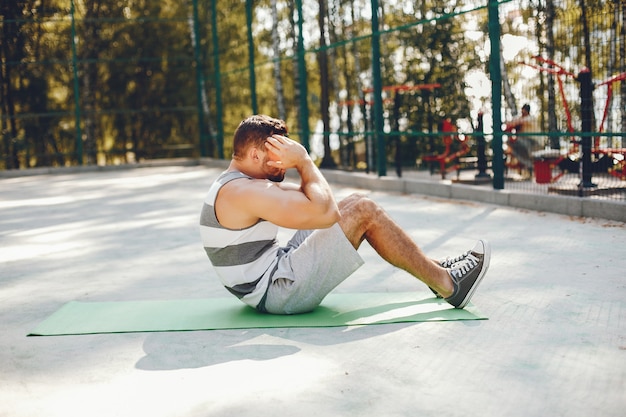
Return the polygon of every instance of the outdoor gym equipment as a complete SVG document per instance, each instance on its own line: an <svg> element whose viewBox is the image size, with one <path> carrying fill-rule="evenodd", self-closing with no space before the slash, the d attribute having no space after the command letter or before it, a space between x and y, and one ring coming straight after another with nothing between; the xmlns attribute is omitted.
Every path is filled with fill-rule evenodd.
<svg viewBox="0 0 626 417"><path fill-rule="evenodd" d="M542 158L540 167L542 175L536 182L555 182L565 174L565 169L553 177L552 170L572 154L580 158L581 170L581 179L580 188L586 188L595 187L591 180L592 174L592 155L609 157L616 162L606 171L611 175L621 180L626 180L626 148L600 148L600 136L595 136L593 142L590 134L593 130L593 106L592 95L594 87L589 69L583 68L578 75L565 70L562 66L551 60L538 56L533 56L539 65L522 62L521 64L555 75L566 116L567 126L567 131L573 134L574 130L572 121L572 117L564 90L563 77L568 77L580 82L581 114L582 123L581 125L582 133L579 141L573 135L569 138L574 147L569 154L564 155L554 151L541 151L537 153L538 158ZM626 71L599 83L596 87L607 86L608 91L602 118L597 132L602 134L607 118L612 95L612 87L615 82L626 80Z"/></svg>
<svg viewBox="0 0 626 417"><path fill-rule="evenodd" d="M469 152L470 148L466 141L459 138L456 127L448 118L443 120L441 131L443 134L443 141L445 148L443 152L439 154L430 154L422 157L422 161L427 162L431 162L431 176L434 171L434 164L438 162L442 178L445 179L446 174L449 172L458 170L460 167L459 158ZM452 150L455 141L459 142L460 148L456 151Z"/></svg>

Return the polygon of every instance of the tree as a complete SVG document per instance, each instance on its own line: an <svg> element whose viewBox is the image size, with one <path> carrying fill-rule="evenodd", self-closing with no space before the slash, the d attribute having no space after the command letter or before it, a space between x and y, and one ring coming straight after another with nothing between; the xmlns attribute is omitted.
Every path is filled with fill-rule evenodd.
<svg viewBox="0 0 626 417"><path fill-rule="evenodd" d="M273 72L274 76L276 93L277 109L278 113L277 116L281 119L285 120L287 116L286 115L283 84L281 71L280 58L281 54L280 43L280 38L278 29L279 23L279 18L277 4L277 0L271 0L272 26L272 44L274 68Z"/></svg>
<svg viewBox="0 0 626 417"><path fill-rule="evenodd" d="M460 1L434 2L424 1L412 14L386 13L388 27L406 27L409 23L417 21L421 23L405 30L390 33L383 42L389 52L389 70L384 73L384 85L404 84L416 86L440 84L438 88L417 89L411 92L407 92L397 116L406 120L407 130L415 132L433 132L440 121L447 117L452 119L469 118L470 112L469 102L464 92L464 73L480 64L473 53L473 45L464 35L461 16L452 16L464 3ZM416 143L414 147L407 143L407 152L403 152L407 162L416 158L416 152L427 152L428 144L418 135L414 135L412 140ZM390 124L395 124L395 120L390 120Z"/></svg>
<svg viewBox="0 0 626 417"><path fill-rule="evenodd" d="M320 99L320 110L323 127L323 135L324 155L319 167L328 168L333 168L337 166L332 156L330 144L330 126L329 105L330 101L328 60L327 43L327 13L326 0L318 0L319 8L318 17L318 21L320 33L320 45L318 53L318 62L320 73L320 88L321 92Z"/></svg>
<svg viewBox="0 0 626 417"><path fill-rule="evenodd" d="M2 30L3 40L0 44L0 51L3 65L0 74L0 80L2 104L2 140L4 148L5 159L4 163L7 169L18 169L20 165L18 154L18 130L16 118L16 85L20 85L14 81L20 75L14 76L13 71L15 63L20 62L25 55L24 48L26 41L23 31L25 22L20 19L23 10L27 9L29 2L19 0L14 2L2 2L0 12L3 18ZM8 126L4 126L5 122Z"/></svg>
<svg viewBox="0 0 626 417"><path fill-rule="evenodd" d="M214 123L231 133L249 112L251 100L247 44L244 2L221 2L215 13L208 10L215 0L198 1L198 26L189 25L192 8L190 1L112 0L73 0L76 5L76 38L71 34L66 0L20 0L2 3L0 93L2 166L6 167L58 165L76 162L69 157L84 143L88 163L125 161L128 154L136 159L196 154L198 141ZM341 165L356 167L357 153L365 149L371 162L374 147L361 145L371 128L369 98L364 92L372 83L370 2L363 0L322 0L305 4L303 30L307 51L302 61L307 70L299 72L300 57L295 51L299 40L294 0L255 0L252 27L256 85L260 112L275 114L294 126L300 110L312 113L305 121L323 121L324 166L336 166L330 147L331 134L339 133ZM404 163L411 163L430 147L424 136L434 132L442 118L470 120L470 104L465 92L464 74L485 64L478 47L465 34L466 21L484 18L481 8L468 13L466 2L459 0L384 3L381 8L382 84L414 86L439 84L438 88L416 89L399 93L384 91L385 131L388 135L387 162L401 154ZM546 57L568 64L573 72L590 63L601 80L606 67L623 73L626 40L624 2L619 0L529 0L521 3L525 28L506 28L534 39ZM553 76L545 73L532 80L520 78L517 62L506 62L512 93L519 94L523 79L523 95L540 95L549 131L557 131L562 107ZM74 101L71 50L72 40L77 38L79 97ZM626 127L626 83L622 82L618 102L622 124ZM599 43L614 33L618 38L611 53ZM207 108L218 109L217 90L223 98L218 111L208 113ZM584 11L588 34L579 19ZM570 39L584 39L585 49ZM307 76L301 92L299 76ZM76 126L75 105L81 112ZM219 39L211 43L213 29ZM77 129L82 127L82 137L77 139Z"/></svg>
<svg viewBox="0 0 626 417"><path fill-rule="evenodd" d="M620 0L616 0L617 6L621 14L621 18L620 41L620 68L621 72L626 71L626 5L624 1ZM622 82L620 85L620 102L622 103L621 122L621 131L626 133L626 109L623 108L626 104L626 82ZM626 147L626 138L622 137L621 142L621 147Z"/></svg>

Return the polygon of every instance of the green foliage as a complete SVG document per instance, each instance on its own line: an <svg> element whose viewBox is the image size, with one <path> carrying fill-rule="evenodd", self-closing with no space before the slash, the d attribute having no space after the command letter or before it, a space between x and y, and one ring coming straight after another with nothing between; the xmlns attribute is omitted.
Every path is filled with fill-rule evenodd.
<svg viewBox="0 0 626 417"><path fill-rule="evenodd" d="M212 0L197 0L198 60L195 56L193 0L72 0L13 0L0 3L1 49L0 168L9 169L23 167L77 164L80 144L89 163L117 163L148 158L200 155L201 137L208 134L210 154L216 156L216 140L224 141L225 156L229 157L230 139L240 120L252 112L245 1L217 2L216 15L212 16ZM435 150L425 134L437 131L442 119L465 120L468 127L474 109L466 90L465 75L473 70L485 71L484 36L478 40L467 36L468 23L485 31L486 14L482 6L471 12L462 0L425 0L421 2L380 2L382 73L384 86L414 86L438 84L436 88L384 92L385 122L388 142L400 148L404 164L413 164L423 153ZM345 166L353 167L365 158L363 142L371 130L371 70L371 3L366 0L325 0L328 11L327 55L331 72L327 92L330 103L331 133L337 133L343 148L333 156ZM293 0L277 0L279 56L275 55L271 32L273 16L270 0L254 1L253 32L256 90L260 112L276 115L278 102L274 64L279 62L288 125L295 138L300 134L296 42L298 18ZM319 62L320 40L317 2L304 2L304 28L309 124L314 127L322 118ZM577 25L579 0L558 0L557 18L571 23L555 27L555 58L579 67L584 63L581 43L570 40L583 38L583 28ZM520 34L543 42L544 34L532 31L543 21L543 0L505 2L507 8L518 3L525 27L515 26L505 18L502 32ZM589 26L598 33L609 31L616 2L588 0ZM611 65L595 43L592 60L594 74ZM512 69L517 64L508 62L512 82L524 80ZM394 159L395 146L389 146L389 161ZM219 59L220 73L215 68L215 57ZM532 88L543 88L538 79ZM71 53L75 39L76 57ZM207 102L202 102L201 85ZM214 43L213 28L219 35ZM218 106L222 117L217 121Z"/></svg>

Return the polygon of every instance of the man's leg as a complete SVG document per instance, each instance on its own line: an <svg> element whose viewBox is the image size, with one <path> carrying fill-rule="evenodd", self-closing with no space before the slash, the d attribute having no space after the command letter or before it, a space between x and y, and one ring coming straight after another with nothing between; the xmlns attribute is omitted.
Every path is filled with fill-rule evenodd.
<svg viewBox="0 0 626 417"><path fill-rule="evenodd" d="M399 227L380 206L365 196L354 194L341 201L338 205L341 213L341 219L339 223L346 236L355 248L359 247L363 240L367 241L380 256L391 264L408 272L428 285L444 297L452 295L454 288L452 280L447 270L443 268L425 255L408 234Z"/></svg>

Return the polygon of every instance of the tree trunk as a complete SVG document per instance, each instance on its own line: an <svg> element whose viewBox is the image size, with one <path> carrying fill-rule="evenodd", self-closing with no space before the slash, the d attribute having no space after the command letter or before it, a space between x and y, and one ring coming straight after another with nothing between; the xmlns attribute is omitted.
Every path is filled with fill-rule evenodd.
<svg viewBox="0 0 626 417"><path fill-rule="evenodd" d="M207 154L214 157L214 151L212 129L210 121L210 108L206 88L206 84L204 76L199 76L197 88L200 88L200 98L202 113L202 122L199 127L201 136L208 136L207 145ZM196 39L196 31L194 15L190 8L187 21L189 28L191 44L195 52L198 46L198 39ZM200 66L200 60L198 57L196 64ZM202 67L198 70L202 71Z"/></svg>
<svg viewBox="0 0 626 417"><path fill-rule="evenodd" d="M83 40L83 47L79 54L80 58L84 63L82 74L82 80L81 97L83 105L84 141L84 148L87 160L86 161L87 165L97 164L97 116L96 91L98 91L98 66L97 62L99 58L100 44L99 32L96 19L100 17L101 1L98 0L85 3L85 28Z"/></svg>
<svg viewBox="0 0 626 417"><path fill-rule="evenodd" d="M362 71L361 64L361 56L356 42L351 42L351 51L354 61L354 76L356 92L358 98L358 102L363 120L362 131L369 131L368 120L369 120L364 90L360 75ZM366 171L368 174L373 166L370 159L371 151L371 135L365 135L366 146L365 147L365 159ZM351 4L351 14L352 28L353 28L357 18L361 18L355 12L355 5L353 1ZM352 119L350 117L349 126L349 131L352 132L354 131ZM351 34L354 38L355 34L351 28ZM356 154L355 156L354 166L356 167Z"/></svg>
<svg viewBox="0 0 626 417"><path fill-rule="evenodd" d="M296 120L300 121L300 105L299 107L300 99L300 79L298 63L298 36L296 30L296 26L297 24L294 17L297 11L295 5L295 1L288 1L289 12L290 34L293 45L293 61L294 59L293 72L294 94L293 99L295 104L296 114Z"/></svg>
<svg viewBox="0 0 626 417"><path fill-rule="evenodd" d="M614 74L616 69L617 53L616 49L617 35L617 28L619 24L619 14L617 4L613 8L613 17L611 23L610 32L608 40L609 44L609 54L607 66L607 74ZM606 122L605 131L613 131L613 115L612 106L614 97L610 96L606 105L608 109L609 109ZM614 137L609 137L608 139L610 143L609 147L613 147Z"/></svg>
<svg viewBox="0 0 626 417"><path fill-rule="evenodd" d="M280 47L280 40L278 30L278 26L279 18L277 8L277 0L271 0L271 8L273 21L271 34L274 63L273 69L274 73L274 80L276 92L277 107L278 113L278 118L285 120L286 118L286 114L283 83L281 73L281 68L280 59L281 54Z"/></svg>
<svg viewBox="0 0 626 417"><path fill-rule="evenodd" d="M589 25L587 17L587 9L585 4L585 0L579 0L579 5L581 9L581 22L583 35L582 46L584 50L585 61L584 65L591 71L592 69L591 46L590 38Z"/></svg>
<svg viewBox="0 0 626 417"><path fill-rule="evenodd" d="M326 0L319 0L319 12L318 19L320 34L320 50L318 53L318 61L320 69L320 82L321 86L320 109L323 125L323 135L324 155L319 167L328 168L335 168L336 164L331 154L329 130L330 130L329 109L329 85L328 60L326 37Z"/></svg>
<svg viewBox="0 0 626 417"><path fill-rule="evenodd" d="M625 63L626 55L626 5L624 1L619 1L618 6L620 10L622 22L621 21L620 40L620 51L619 55L620 59L620 72L626 71L626 61ZM626 133L626 82L620 82L620 97L621 119L621 131ZM626 137L621 137L621 147L626 147Z"/></svg>
<svg viewBox="0 0 626 417"><path fill-rule="evenodd" d="M338 56L338 52L337 48L332 48L329 52L330 67L332 70L330 75L331 79L332 91L336 105L336 115L339 119L339 132L341 132L343 123L342 122L341 112L339 108L339 104L341 100L340 93L340 78L341 72L337 70L338 68L337 62ZM336 44L339 40L337 36L337 25L335 21L335 18L341 19L339 11L340 7L338 0L331 0L328 16L328 31L331 44ZM343 152L343 142L341 134L339 137L339 152L341 156Z"/></svg>
<svg viewBox="0 0 626 417"><path fill-rule="evenodd" d="M356 166L354 139L354 127L352 117L353 104L351 99L353 89L350 80L358 77L350 74L350 68L348 64L348 46L342 48L343 54L344 65L343 69L344 73L343 75L345 83L346 99L345 135L342 141L343 149L342 155L343 155L342 165L349 168L355 168ZM350 26L346 28L345 19L341 19L341 32L345 34L346 37L351 38L352 36L352 32L351 27L354 21L353 3L350 5L352 16L352 22ZM353 54L353 58L355 61L358 57ZM342 113L341 108L338 113Z"/></svg>
<svg viewBox="0 0 626 417"><path fill-rule="evenodd" d="M18 21L11 24L6 23L2 25L2 32L4 41L0 42L0 50L2 66L0 73L0 79L2 114L7 115L8 130L1 126L2 135L6 158L5 163L6 169L20 169L17 145L17 137L18 133L15 115L15 105L14 94L12 86L12 76L11 67L7 62L18 62L20 59L17 50L11 47L22 43L15 42L16 37L21 36ZM2 3L1 10L4 19L18 19L21 15L21 9L19 4L7 1ZM10 38L13 42L8 42Z"/></svg>
<svg viewBox="0 0 626 417"><path fill-rule="evenodd" d="M511 111L511 114L514 118L518 114L516 101L511 88L507 74L506 66L504 62L502 51L502 45L500 42L500 47L501 51L500 56L500 61L502 84L502 90L504 94L507 104Z"/></svg>

